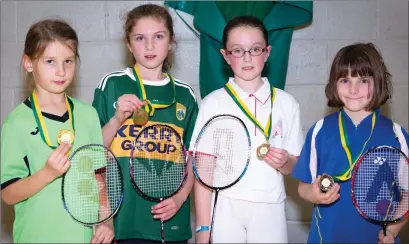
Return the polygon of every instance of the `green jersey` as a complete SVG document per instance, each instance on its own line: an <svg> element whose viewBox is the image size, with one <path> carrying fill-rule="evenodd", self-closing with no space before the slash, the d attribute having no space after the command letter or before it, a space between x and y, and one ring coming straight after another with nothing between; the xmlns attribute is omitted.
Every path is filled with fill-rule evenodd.
<svg viewBox="0 0 409 244"><path fill-rule="evenodd" d="M64 208L61 196L62 177L59 177L31 197L14 205L15 211L15 218L13 228L13 238L15 243L89 243L93 235L92 229L77 222L68 214ZM27 99L5 118L2 128L1 143L1 188L4 189L16 181L32 175L43 168L53 150L42 140L29 100ZM97 113L93 107L77 100L69 97L74 119L75 137L71 152L83 145L93 143L102 145L102 135ZM46 113L42 113L52 145L57 145L58 132L62 129L71 129L68 112L61 116Z"/></svg>
<svg viewBox="0 0 409 244"><path fill-rule="evenodd" d="M159 220L154 220L151 211L151 207L157 203L146 200L139 195L135 190L132 185L129 178L129 160L132 144L142 127L134 125L132 117L129 117L119 129L111 144L110 148L119 159L125 179L125 195L123 203L114 221L116 239L131 239L136 238L152 240L161 240L161 224ZM175 102L171 106L161 109L156 109L153 116L149 118L149 122L144 126L156 123L161 123L166 124L172 127L181 135L184 142L189 142L192 134L198 110L197 102L195 96L191 87L175 79L175 94L173 92L173 85L169 78L160 81L143 81L147 97L153 104L157 101L167 101L172 102L175 95ZM102 127L114 116L116 109L116 103L119 97L125 94L134 94L138 96L139 92L137 83L130 67L121 71L111 73L104 77L95 91L93 106L97 109ZM165 241L171 241L186 240L191 238L190 215L190 201L189 197L174 217L164 223Z"/></svg>

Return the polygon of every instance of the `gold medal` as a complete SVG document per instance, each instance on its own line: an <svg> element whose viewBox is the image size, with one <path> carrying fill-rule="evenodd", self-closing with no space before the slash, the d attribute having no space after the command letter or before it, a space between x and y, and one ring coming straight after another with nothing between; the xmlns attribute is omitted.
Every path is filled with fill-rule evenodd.
<svg viewBox="0 0 409 244"><path fill-rule="evenodd" d="M74 133L71 131L63 129L64 130L60 130L58 134L57 140L59 144L64 143L72 144L74 140Z"/></svg>
<svg viewBox="0 0 409 244"><path fill-rule="evenodd" d="M138 98L145 102L146 109L142 111L135 110L133 121L135 125L139 125L140 126L145 125L148 121L150 116L154 116L155 109L159 109L168 108L176 102L176 92L175 83L172 77L166 73L162 73L169 78L172 85L173 95L172 101L163 100L159 100L155 99L154 102L156 103L151 103L147 96L147 94L144 86L143 81L138 68L138 65L135 64L132 70L134 76L136 80L136 84L139 92ZM137 113L140 116L135 116Z"/></svg>
<svg viewBox="0 0 409 244"><path fill-rule="evenodd" d="M50 148L55 149L57 148L57 146L53 146L50 139L43 116L42 117L41 109L39 105L37 97L35 92L33 91L30 97L30 101L33 114L39 129L40 135L42 139ZM57 136L57 141L59 145L63 142L72 144L74 140L75 127L74 126L74 118L71 105L69 102L67 95L65 95L65 100L68 112L69 119L71 128L72 131L66 130L60 130Z"/></svg>
<svg viewBox="0 0 409 244"><path fill-rule="evenodd" d="M266 155L267 155L270 145L271 144L265 143L261 145L257 148L257 157L259 160L263 160Z"/></svg>
<svg viewBox="0 0 409 244"><path fill-rule="evenodd" d="M138 109L136 109L133 115L133 120L135 125L141 126L145 125L148 121L149 117L148 113L142 108Z"/></svg>
<svg viewBox="0 0 409 244"><path fill-rule="evenodd" d="M257 149L256 151L256 155L259 160L263 160L269 151L270 145L268 142L270 139L272 126L271 128L271 110L269 115L268 117L267 124L263 127L262 125L251 112L251 111L246 105L234 88L230 82L227 82L224 86L224 87L226 91L233 100L238 106L243 113L262 131L266 141L266 143L261 144ZM271 107L273 108L274 101L275 97L275 88L270 86L271 90Z"/></svg>
<svg viewBox="0 0 409 244"><path fill-rule="evenodd" d="M329 175L324 173L320 178L319 182L319 186L322 192L326 192L332 187L334 183L334 179Z"/></svg>

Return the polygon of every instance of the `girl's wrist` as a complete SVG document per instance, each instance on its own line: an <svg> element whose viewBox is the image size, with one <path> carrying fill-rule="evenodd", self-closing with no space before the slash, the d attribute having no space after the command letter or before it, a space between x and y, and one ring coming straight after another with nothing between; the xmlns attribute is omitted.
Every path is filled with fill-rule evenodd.
<svg viewBox="0 0 409 244"><path fill-rule="evenodd" d="M120 120L114 115L115 116L111 117L110 122L111 125L112 123L112 126L118 129L121 125L122 124Z"/></svg>
<svg viewBox="0 0 409 244"><path fill-rule="evenodd" d="M210 230L210 226L206 225L199 225L201 226L197 226L196 229L196 233L198 233L208 231Z"/></svg>
<svg viewBox="0 0 409 244"><path fill-rule="evenodd" d="M49 168L48 170L47 165L45 165L42 169L38 171L38 172L41 177L38 178L43 179L46 184L48 184L52 182L57 176L53 174L53 173Z"/></svg>
<svg viewBox="0 0 409 244"><path fill-rule="evenodd" d="M387 227L386 232L388 232L395 238L396 238L398 234L393 231L389 228L388 229Z"/></svg>

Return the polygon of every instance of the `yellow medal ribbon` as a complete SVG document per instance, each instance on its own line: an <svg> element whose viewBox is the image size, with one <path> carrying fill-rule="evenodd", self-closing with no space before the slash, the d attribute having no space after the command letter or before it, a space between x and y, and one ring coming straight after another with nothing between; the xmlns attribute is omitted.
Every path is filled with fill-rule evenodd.
<svg viewBox="0 0 409 244"><path fill-rule="evenodd" d="M57 148L57 146L53 146L49 137L48 131L47 131L45 122L43 117L41 111L35 91L33 91L30 97L30 101L32 110L42 139L50 148L55 149ZM68 98L66 94L65 96L65 100L68 112L69 118L70 123L72 131L75 132L74 121L74 119L72 113L72 109L68 101Z"/></svg>
<svg viewBox="0 0 409 244"><path fill-rule="evenodd" d="M170 74L164 73L163 74L168 77L172 83L173 89L173 99L171 103L164 101L160 100L154 103L147 99L147 96L143 81L140 75L139 70L136 64L135 64L132 70L134 75L135 79L137 79L137 84L140 92L139 97L142 101L146 101L147 104L144 109L150 115L148 116L153 116L155 109L159 109L166 108L170 106L175 103L176 95L176 90L174 80Z"/></svg>
<svg viewBox="0 0 409 244"><path fill-rule="evenodd" d="M349 146L348 137L347 139L347 134L345 131L344 124L344 120L342 116L342 111L339 111L338 120L339 129L341 141L341 143L343 147L347 157L349 165L348 168L342 175L336 176L334 178L339 181L346 181L350 179L352 170L355 166L356 162L362 154L366 146L372 135L375 126L376 120L376 114L374 111L372 114L372 121L371 132L367 140L366 140L360 153L353 158Z"/></svg>
<svg viewBox="0 0 409 244"><path fill-rule="evenodd" d="M270 112L266 126L263 128L261 124L253 115L243 101L239 96L230 83L225 83L225 88L227 92L232 98L239 107L248 118L262 131L267 141L268 141L271 133L271 115L272 111L270 111ZM273 106L273 104L275 97L276 93L275 92L274 87L272 87L271 100L271 106Z"/></svg>

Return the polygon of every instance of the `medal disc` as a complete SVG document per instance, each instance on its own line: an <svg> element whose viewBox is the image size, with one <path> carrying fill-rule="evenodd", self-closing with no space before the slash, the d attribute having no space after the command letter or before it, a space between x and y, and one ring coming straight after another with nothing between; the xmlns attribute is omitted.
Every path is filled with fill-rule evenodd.
<svg viewBox="0 0 409 244"><path fill-rule="evenodd" d="M257 149L257 156L259 160L263 160L266 155L267 155L270 145L266 143L267 144L264 144L260 145Z"/></svg>
<svg viewBox="0 0 409 244"><path fill-rule="evenodd" d="M324 173L320 178L319 182L319 186L322 192L326 192L331 188L334 183L334 179L329 175Z"/></svg>
<svg viewBox="0 0 409 244"><path fill-rule="evenodd" d="M148 121L149 117L148 113L142 108L138 109L136 109L133 116L133 120L135 125L141 126L145 125Z"/></svg>
<svg viewBox="0 0 409 244"><path fill-rule="evenodd" d="M57 141L59 144L64 143L72 144L74 140L74 133L72 131L66 130L60 130L58 134Z"/></svg>

